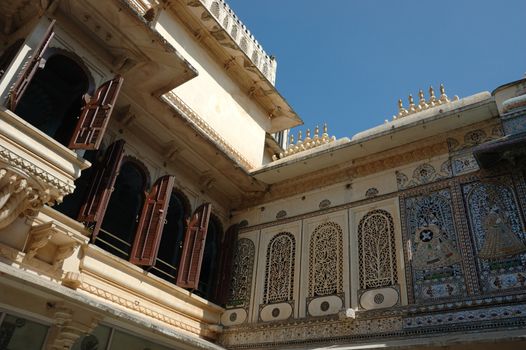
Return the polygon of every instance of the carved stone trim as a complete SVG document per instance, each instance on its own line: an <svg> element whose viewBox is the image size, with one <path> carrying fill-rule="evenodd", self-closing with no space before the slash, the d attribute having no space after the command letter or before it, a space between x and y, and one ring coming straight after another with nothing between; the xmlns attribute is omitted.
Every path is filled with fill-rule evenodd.
<svg viewBox="0 0 526 350"><path fill-rule="evenodd" d="M54 222L48 222L32 227L29 233L29 238L25 248L26 254L26 259L29 260L34 259L39 250L51 243L52 245L52 238L61 235L64 237L70 237L67 233ZM80 243L72 238L70 238L67 243L64 243L56 246L55 252L51 264L54 271L58 270L66 258L70 257L73 253L80 245Z"/></svg>
<svg viewBox="0 0 526 350"><path fill-rule="evenodd" d="M33 163L0 145L0 161L17 168L30 175L34 176L44 183L53 186L59 191L62 196L72 193L75 187L73 185L61 180Z"/></svg>
<svg viewBox="0 0 526 350"><path fill-rule="evenodd" d="M197 327L173 318L143 305L141 305L140 301L127 299L124 295L120 294L118 295L110 291L83 281L78 288L91 294L102 298L113 303L115 303L125 308L136 311L142 314L183 330L202 336L213 338L217 337L204 323L202 328Z"/></svg>
<svg viewBox="0 0 526 350"><path fill-rule="evenodd" d="M9 226L19 215L30 216L35 216L42 206L46 203L53 202L49 189L42 190L39 185L34 183L31 179L9 168L0 168L0 229Z"/></svg>

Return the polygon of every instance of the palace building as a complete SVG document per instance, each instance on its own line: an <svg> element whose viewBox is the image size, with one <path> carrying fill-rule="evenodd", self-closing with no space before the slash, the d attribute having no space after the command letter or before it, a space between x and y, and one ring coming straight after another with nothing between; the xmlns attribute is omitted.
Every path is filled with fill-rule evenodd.
<svg viewBox="0 0 526 350"><path fill-rule="evenodd" d="M443 85L415 91L419 98L398 102L398 114L378 126L344 139L331 138L326 125L313 126L294 136L288 131L303 122L275 87L277 60L268 54L223 0L47 0L37 1L14 0L0 2L0 349L150 350L179 349L345 349L381 348L516 349L526 347L526 78L471 96L449 98Z"/></svg>

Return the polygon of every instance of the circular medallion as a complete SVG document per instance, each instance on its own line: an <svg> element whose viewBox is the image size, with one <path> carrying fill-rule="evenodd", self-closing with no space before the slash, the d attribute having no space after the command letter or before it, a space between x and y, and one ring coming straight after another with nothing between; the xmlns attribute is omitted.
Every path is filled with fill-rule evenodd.
<svg viewBox="0 0 526 350"><path fill-rule="evenodd" d="M273 317L278 317L280 313L280 309L278 308L274 308L271 313Z"/></svg>
<svg viewBox="0 0 526 350"><path fill-rule="evenodd" d="M374 303L378 304L382 304L384 301L384 295L380 293L379 293L375 295L373 299L374 301Z"/></svg>
<svg viewBox="0 0 526 350"><path fill-rule="evenodd" d="M329 302L325 301L321 303L320 308L321 310L325 312L326 311L328 310L330 305Z"/></svg>
<svg viewBox="0 0 526 350"><path fill-rule="evenodd" d="M229 318L231 322L235 322L237 318L237 313L234 312L230 314Z"/></svg>
<svg viewBox="0 0 526 350"><path fill-rule="evenodd" d="M432 240L433 236L433 231L429 229L423 229L422 231L421 229L419 236L421 241L424 242L428 242Z"/></svg>

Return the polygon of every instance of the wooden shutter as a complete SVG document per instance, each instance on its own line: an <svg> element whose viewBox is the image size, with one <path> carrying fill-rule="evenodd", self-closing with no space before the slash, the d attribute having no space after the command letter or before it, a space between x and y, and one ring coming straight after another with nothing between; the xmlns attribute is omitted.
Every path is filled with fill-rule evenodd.
<svg viewBox="0 0 526 350"><path fill-rule="evenodd" d="M139 221L135 237L130 256L130 262L137 265L150 266L154 265L162 235L164 225L174 181L174 176L163 176L156 181L145 201Z"/></svg>
<svg viewBox="0 0 526 350"><path fill-rule="evenodd" d="M96 91L94 96L87 101L81 110L80 116L70 141L68 147L72 149L88 149L86 150L98 149L102 140L103 136L123 82L123 78L118 75L101 85Z"/></svg>
<svg viewBox="0 0 526 350"><path fill-rule="evenodd" d="M229 293L230 285L232 276L232 272L234 253L236 249L238 232L239 232L239 225L235 224L230 227L226 232L220 248L221 254L220 263L218 273L217 283L215 287L214 296L215 302L220 305L226 304Z"/></svg>
<svg viewBox="0 0 526 350"><path fill-rule="evenodd" d="M9 106L12 111L14 111L32 79L39 68L43 68L45 62L43 55L50 43L54 35L53 28L55 23L54 19L50 24L45 33L42 40L33 51L32 57L27 63L11 91L9 101Z"/></svg>
<svg viewBox="0 0 526 350"><path fill-rule="evenodd" d="M198 286L202 260L204 252L206 238L209 219L212 207L210 203L206 203L197 208L191 218L188 225L183 246L183 251L177 277L177 285L186 288L197 289Z"/></svg>
<svg viewBox="0 0 526 350"><path fill-rule="evenodd" d="M96 238L114 186L122 162L125 140L119 140L110 145L102 162L98 164L86 200L82 206L77 220L86 223L96 223L92 233L92 241Z"/></svg>

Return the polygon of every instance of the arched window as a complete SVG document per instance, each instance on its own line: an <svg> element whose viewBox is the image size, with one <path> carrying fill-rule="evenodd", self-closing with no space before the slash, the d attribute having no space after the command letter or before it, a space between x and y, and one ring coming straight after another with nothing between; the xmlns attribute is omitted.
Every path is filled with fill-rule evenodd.
<svg viewBox="0 0 526 350"><path fill-rule="evenodd" d="M394 226L392 217L387 211L379 209L370 211L360 220L358 228L359 259L360 279L360 288L365 289L383 287L393 285L397 283L397 275Z"/></svg>
<svg viewBox="0 0 526 350"><path fill-rule="evenodd" d="M309 270L309 296L322 296L343 293L343 230L339 224L332 222L327 222L316 227L311 238L310 243Z"/></svg>
<svg viewBox="0 0 526 350"><path fill-rule="evenodd" d="M133 241L137 223L145 198L146 189L149 187L149 179L147 168L137 160L130 158L125 158L123 162L118 175L101 225L101 229L97 239L99 245L115 254L127 259Z"/></svg>
<svg viewBox="0 0 526 350"><path fill-rule="evenodd" d="M198 293L207 298L211 297L215 283L217 279L217 273L219 264L221 240L222 240L223 231L221 223L217 217L212 214L210 218L204 251L203 255L198 287Z"/></svg>
<svg viewBox="0 0 526 350"><path fill-rule="evenodd" d="M46 60L44 68L37 71L15 109L15 113L25 120L62 144L67 146L75 129L80 112L83 105L82 98L84 94L93 92L93 80L87 70L78 63L82 61L72 58L74 54L67 55L49 50L45 53L49 56Z"/></svg>
<svg viewBox="0 0 526 350"><path fill-rule="evenodd" d="M265 273L264 290L264 303L274 303L278 302L289 301L293 299L295 254L295 238L290 232L281 232L272 238L267 249L267 260Z"/></svg>
<svg viewBox="0 0 526 350"><path fill-rule="evenodd" d="M174 189L171 194L160 243L154 268L152 272L162 278L172 281L176 278L177 270L181 257L186 228L186 221L191 213L190 205L188 199L181 191Z"/></svg>

